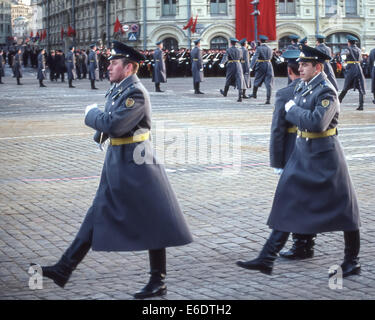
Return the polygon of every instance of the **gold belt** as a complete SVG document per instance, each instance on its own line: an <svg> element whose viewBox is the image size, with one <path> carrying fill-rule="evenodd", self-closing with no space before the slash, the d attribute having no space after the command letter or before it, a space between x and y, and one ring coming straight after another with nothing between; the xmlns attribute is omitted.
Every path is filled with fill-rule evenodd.
<svg viewBox="0 0 375 320"><path fill-rule="evenodd" d="M257 62L270 62L270 60L257 60Z"/></svg>
<svg viewBox="0 0 375 320"><path fill-rule="evenodd" d="M149 139L150 133L149 131L147 132L133 136L121 138L110 138L110 144L113 146L123 145L126 144L130 144L144 141Z"/></svg>
<svg viewBox="0 0 375 320"><path fill-rule="evenodd" d="M357 61L346 61L347 64L358 64L361 62Z"/></svg>
<svg viewBox="0 0 375 320"><path fill-rule="evenodd" d="M236 62L240 62L240 60L228 60L228 63Z"/></svg>
<svg viewBox="0 0 375 320"><path fill-rule="evenodd" d="M337 129L335 128L331 128L333 129L329 129L323 132L312 132L302 131L298 129L297 132L298 137L313 139L317 138L321 138L336 135L337 133Z"/></svg>
<svg viewBox="0 0 375 320"><path fill-rule="evenodd" d="M287 132L290 133L296 133L297 132L297 128L298 127L295 126L287 128Z"/></svg>
<svg viewBox="0 0 375 320"><path fill-rule="evenodd" d="M161 60L157 59L154 61L158 62Z"/></svg>
<svg viewBox="0 0 375 320"><path fill-rule="evenodd" d="M193 58L193 61L199 61L199 59Z"/></svg>

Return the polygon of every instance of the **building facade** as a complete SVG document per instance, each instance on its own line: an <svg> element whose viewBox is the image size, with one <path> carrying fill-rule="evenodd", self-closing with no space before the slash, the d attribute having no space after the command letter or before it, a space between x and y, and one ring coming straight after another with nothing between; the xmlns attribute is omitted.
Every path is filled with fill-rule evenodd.
<svg viewBox="0 0 375 320"><path fill-rule="evenodd" d="M4 46L10 43L10 39L12 35L11 14L11 4L10 0L4 0L0 1L0 46Z"/></svg>
<svg viewBox="0 0 375 320"><path fill-rule="evenodd" d="M106 46L109 40L116 38L122 40L139 49L145 49L154 48L157 41L163 40L166 48L189 48L195 39L201 38L202 48L222 49L228 47L229 39L236 35L236 0L39 0L39 4L42 8L43 22L43 28L48 30L48 46L56 48L64 48L73 43L78 47L86 47L93 42L98 42ZM346 44L346 35L351 34L358 38L363 49L368 51L375 46L375 0L276 0L276 8L277 40L270 43L272 48L282 48L286 46L288 34L298 34L301 38L307 37L311 45L315 45L314 35L318 33L326 35L328 44L336 51ZM198 17L196 31L193 35L189 29L182 30L191 16ZM117 16L127 33L114 34L113 29ZM66 33L70 25L75 31L75 36L68 37Z"/></svg>

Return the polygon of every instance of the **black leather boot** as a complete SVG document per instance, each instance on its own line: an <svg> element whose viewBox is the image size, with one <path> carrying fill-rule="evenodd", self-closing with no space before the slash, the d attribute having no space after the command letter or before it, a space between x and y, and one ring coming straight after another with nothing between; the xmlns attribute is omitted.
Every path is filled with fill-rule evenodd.
<svg viewBox="0 0 375 320"><path fill-rule="evenodd" d="M278 252L282 249L288 239L289 233L275 230L273 230L270 236L266 242L262 250L259 255L256 259L244 262L238 260L237 265L243 268L253 270L257 270L265 274L270 275L272 274L273 267L274 261L277 257Z"/></svg>
<svg viewBox="0 0 375 320"><path fill-rule="evenodd" d="M155 83L155 91L158 92L165 92L160 89L160 83Z"/></svg>
<svg viewBox="0 0 375 320"><path fill-rule="evenodd" d="M74 88L76 87L72 85L72 80L69 80L69 88Z"/></svg>
<svg viewBox="0 0 375 320"><path fill-rule="evenodd" d="M343 263L341 264L342 274L344 278L351 275L360 274L361 265L360 265L358 256L360 249L360 235L359 230L356 231L344 232L344 237L345 247L344 252L345 254ZM329 278L337 274L337 269L329 273Z"/></svg>
<svg viewBox="0 0 375 320"><path fill-rule="evenodd" d="M91 80L91 89L92 89L94 90L99 89L95 87L95 80Z"/></svg>
<svg viewBox="0 0 375 320"><path fill-rule="evenodd" d="M257 97L257 95L258 87L254 86L253 88L253 92L249 97L249 98L253 98L256 99Z"/></svg>
<svg viewBox="0 0 375 320"><path fill-rule="evenodd" d="M348 91L342 91L339 96L339 102L341 103L343 100L347 92Z"/></svg>
<svg viewBox="0 0 375 320"><path fill-rule="evenodd" d="M225 97L226 97L229 89L229 86L225 86L224 89L225 90L220 89L220 93Z"/></svg>
<svg viewBox="0 0 375 320"><path fill-rule="evenodd" d="M21 81L20 83L20 78L17 78L17 85L22 85Z"/></svg>
<svg viewBox="0 0 375 320"><path fill-rule="evenodd" d="M166 275L166 249L159 249L155 250L149 250L150 268L150 278L148 283L143 289L133 295L137 299L143 299L158 296L164 296L167 292L167 288L164 282Z"/></svg>
<svg viewBox="0 0 375 320"><path fill-rule="evenodd" d="M246 94L246 89L243 89L242 92L242 98L244 99L248 99L249 98Z"/></svg>
<svg viewBox="0 0 375 320"><path fill-rule="evenodd" d="M355 110L363 111L364 98L363 94L359 93L359 107Z"/></svg>
<svg viewBox="0 0 375 320"><path fill-rule="evenodd" d="M200 91L200 82L196 82L197 94L204 94L204 93Z"/></svg>
<svg viewBox="0 0 375 320"><path fill-rule="evenodd" d="M375 92L373 95L374 99L372 101L375 105Z"/></svg>
<svg viewBox="0 0 375 320"><path fill-rule="evenodd" d="M281 251L279 255L285 258L294 260L295 259L303 259L312 258L314 255L314 248L316 235L308 235L296 234L294 232L292 236L293 240L293 245L291 249Z"/></svg>
<svg viewBox="0 0 375 320"><path fill-rule="evenodd" d="M39 80L40 87L47 87L43 84L43 80Z"/></svg>
<svg viewBox="0 0 375 320"><path fill-rule="evenodd" d="M74 271L77 266L83 259L91 247L91 239L85 240L79 237L76 237L70 246L65 252L60 259L55 265L49 266L42 266L43 277L44 276L53 280L59 287L64 287L68 281L72 272Z"/></svg>
<svg viewBox="0 0 375 320"><path fill-rule="evenodd" d="M242 102L242 91L240 88L238 91L238 98L237 102Z"/></svg>
<svg viewBox="0 0 375 320"><path fill-rule="evenodd" d="M270 104L271 93L271 89L267 89L267 96L265 104Z"/></svg>

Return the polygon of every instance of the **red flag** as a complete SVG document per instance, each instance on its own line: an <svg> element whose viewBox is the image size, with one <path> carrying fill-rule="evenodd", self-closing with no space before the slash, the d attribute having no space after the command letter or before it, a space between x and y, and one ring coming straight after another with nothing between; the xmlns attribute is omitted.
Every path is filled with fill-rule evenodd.
<svg viewBox="0 0 375 320"><path fill-rule="evenodd" d="M191 32L194 33L195 33L196 29L197 22L198 16L197 14L193 24L191 28Z"/></svg>
<svg viewBox="0 0 375 320"><path fill-rule="evenodd" d="M63 40L64 34L64 30L62 26L61 28L61 40Z"/></svg>
<svg viewBox="0 0 375 320"><path fill-rule="evenodd" d="M122 25L119 20L117 16L116 21L114 27L114 33L118 33L117 32L121 31L121 33L124 33L122 26Z"/></svg>
<svg viewBox="0 0 375 320"><path fill-rule="evenodd" d="M183 27L183 30L185 30L189 28L193 25L193 17L190 17L190 18L186 26Z"/></svg>
<svg viewBox="0 0 375 320"><path fill-rule="evenodd" d="M42 40L46 39L47 35L46 29L44 29L42 37Z"/></svg>
<svg viewBox="0 0 375 320"><path fill-rule="evenodd" d="M75 32L76 33L74 29L69 25L68 27L67 36L71 37L69 36L75 36Z"/></svg>
<svg viewBox="0 0 375 320"><path fill-rule="evenodd" d="M33 31L31 31L30 36L31 39L33 36Z"/></svg>
<svg viewBox="0 0 375 320"><path fill-rule="evenodd" d="M37 41L40 37L39 32L38 30L36 35Z"/></svg>

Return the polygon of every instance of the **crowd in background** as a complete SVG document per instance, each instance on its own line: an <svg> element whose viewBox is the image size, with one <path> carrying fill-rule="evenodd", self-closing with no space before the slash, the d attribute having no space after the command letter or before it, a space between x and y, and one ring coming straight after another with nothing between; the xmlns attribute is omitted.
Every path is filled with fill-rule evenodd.
<svg viewBox="0 0 375 320"><path fill-rule="evenodd" d="M182 48L177 50L164 50L166 67L168 77L191 77L191 62L189 49ZM221 50L203 49L204 77L225 77L225 70L219 66L221 60L226 50ZM46 52L46 60L51 81L60 79L64 82L64 74L66 73L65 54L62 50L50 50L50 52ZM87 58L89 49L85 49L77 48L74 53L76 58L76 70L78 79L87 79ZM25 45L22 49L22 59L24 67L28 67L37 68L38 64L37 58L41 49L36 46ZM107 68L109 64L108 58L111 50L104 47L98 47L97 52L99 67L99 80L108 79L108 75ZM140 64L139 76L145 78L152 78L153 64L153 50L140 51L146 56L146 60ZM274 49L273 56L271 61L274 69L275 76L286 76L286 63L281 56L283 51ZM332 58L331 64L335 73L336 77L344 77L344 71L342 65L342 58L338 52ZM17 52L17 46L11 46L3 49L3 61L7 63L12 68L14 57ZM363 60L361 63L365 77L370 77L370 66L368 66L368 54L362 54ZM255 51L255 47L253 45L249 50L250 60Z"/></svg>

